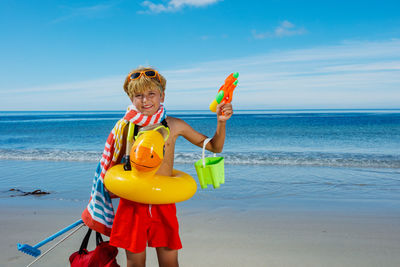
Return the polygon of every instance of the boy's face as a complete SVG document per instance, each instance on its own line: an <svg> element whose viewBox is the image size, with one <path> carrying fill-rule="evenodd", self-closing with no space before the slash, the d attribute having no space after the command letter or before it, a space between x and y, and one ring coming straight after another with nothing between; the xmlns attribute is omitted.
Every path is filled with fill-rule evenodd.
<svg viewBox="0 0 400 267"><path fill-rule="evenodd" d="M147 90L142 93L136 93L133 98L132 101L133 105L144 115L150 116L151 115L155 114L158 110L160 106L160 104L164 102L164 94L162 93L157 89L151 89Z"/></svg>

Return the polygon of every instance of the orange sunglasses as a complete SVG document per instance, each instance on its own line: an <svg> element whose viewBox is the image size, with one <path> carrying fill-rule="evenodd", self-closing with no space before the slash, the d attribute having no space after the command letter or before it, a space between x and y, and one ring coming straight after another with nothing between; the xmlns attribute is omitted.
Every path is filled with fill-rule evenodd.
<svg viewBox="0 0 400 267"><path fill-rule="evenodd" d="M159 82L161 83L161 80L159 75L157 71L153 70L142 70L144 71L135 72L130 75L130 80L135 80L140 78L143 74L149 78L153 78L157 77Z"/></svg>

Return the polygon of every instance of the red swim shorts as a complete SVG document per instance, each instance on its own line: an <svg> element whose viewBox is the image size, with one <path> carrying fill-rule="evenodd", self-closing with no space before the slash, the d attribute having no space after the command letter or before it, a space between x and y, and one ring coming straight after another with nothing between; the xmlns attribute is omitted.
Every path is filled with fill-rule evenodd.
<svg viewBox="0 0 400 267"><path fill-rule="evenodd" d="M114 220L109 242L113 246L123 248L134 253L144 252L147 243L149 247L167 247L171 249L181 249L182 245L179 235L179 227L176 215L176 208L175 204L171 204L153 205L137 203L121 198L119 204Z"/></svg>

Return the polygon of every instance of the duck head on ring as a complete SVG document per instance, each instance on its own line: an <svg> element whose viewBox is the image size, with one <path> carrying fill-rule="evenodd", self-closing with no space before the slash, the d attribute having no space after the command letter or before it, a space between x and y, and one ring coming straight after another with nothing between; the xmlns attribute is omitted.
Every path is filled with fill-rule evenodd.
<svg viewBox="0 0 400 267"><path fill-rule="evenodd" d="M164 147L165 141L163 136L160 132L155 130L145 131L139 134L130 152L130 159L132 168L140 172L156 172L160 166L163 159L164 153Z"/></svg>

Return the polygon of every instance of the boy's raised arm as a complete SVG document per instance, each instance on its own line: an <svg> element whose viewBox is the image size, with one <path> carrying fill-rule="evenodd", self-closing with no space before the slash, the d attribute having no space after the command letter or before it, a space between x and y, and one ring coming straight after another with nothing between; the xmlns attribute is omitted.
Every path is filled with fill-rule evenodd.
<svg viewBox="0 0 400 267"><path fill-rule="evenodd" d="M229 102L228 104L219 104L217 107L217 128L215 133L213 137L210 142L206 145L206 149L214 153L218 153L222 152L225 140L226 128L226 121L232 116L233 112L232 106ZM198 132L191 127L187 123L183 123L182 128L181 135L190 142L195 145L201 147L203 146L203 142L208 137Z"/></svg>
<svg viewBox="0 0 400 267"><path fill-rule="evenodd" d="M225 140L226 132L226 121L232 116L233 112L232 106L231 103L227 103L229 104L219 104L217 107L217 128L215 133L213 137L209 143L207 144L206 149L215 153L219 153L222 152Z"/></svg>

